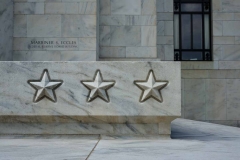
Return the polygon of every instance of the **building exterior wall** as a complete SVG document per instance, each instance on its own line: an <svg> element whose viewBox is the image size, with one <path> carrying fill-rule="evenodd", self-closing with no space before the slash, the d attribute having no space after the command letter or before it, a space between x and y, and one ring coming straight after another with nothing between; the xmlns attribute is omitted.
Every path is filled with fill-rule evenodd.
<svg viewBox="0 0 240 160"><path fill-rule="evenodd" d="M97 47L97 26L97 0L88 0L84 1L80 0L74 1L65 0L53 1L47 1L37 0L33 1L23 0L14 0L14 27L13 60L16 61L92 61L97 59L96 55ZM53 41L54 45L60 44L64 41L68 41L73 42L73 45L67 45L51 48L38 46L37 48L33 48L32 41Z"/></svg>
<svg viewBox="0 0 240 160"><path fill-rule="evenodd" d="M156 0L100 0L100 18L99 22L100 28L100 59L105 58L121 58L125 59L132 58L157 58L157 48L156 41L157 33L156 6Z"/></svg>
<svg viewBox="0 0 240 160"><path fill-rule="evenodd" d="M83 60L90 61L98 59L103 60L151 60L173 61L174 57L173 9L173 0L75 0L70 2L69 0L61 0L52 2L48 1L42 1L30 2L27 0L15 0L14 7L14 31L13 60L20 61L66 61ZM240 126L240 52L240 0L212 0L212 28L213 62L182 62L182 117L188 119L197 120L236 126ZM78 44L78 50L33 50L28 48L29 40L48 40L55 39L76 40ZM12 60L11 47L6 47L11 45L11 38L5 43L7 37L11 37L11 18L3 25L2 21L6 21L6 16L1 16L1 34L4 38L0 37L1 42L0 45L1 60ZM43 30L36 35L32 30L41 30L46 23L53 24L51 25L53 32L49 32L50 28ZM9 5L9 9L7 13L0 5L0 13L7 14L7 17L11 17L11 5ZM3 32L2 25L7 33ZM98 46L100 46L98 58Z"/></svg>
<svg viewBox="0 0 240 160"><path fill-rule="evenodd" d="M240 11L240 0L212 0L212 26L213 33L212 37L213 41L213 62L182 62L182 117L189 119L199 120L235 126L240 126L240 61L240 42L239 44L240 36L240 17L239 19Z"/></svg>
<svg viewBox="0 0 240 160"><path fill-rule="evenodd" d="M12 45L13 27L13 4L12 0L1 0L0 3L0 60L3 61L11 61L12 59Z"/></svg>

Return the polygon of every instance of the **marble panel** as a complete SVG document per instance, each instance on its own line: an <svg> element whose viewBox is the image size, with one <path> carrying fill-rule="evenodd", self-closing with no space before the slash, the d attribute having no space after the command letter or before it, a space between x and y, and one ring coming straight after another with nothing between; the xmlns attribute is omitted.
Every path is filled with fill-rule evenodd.
<svg viewBox="0 0 240 160"><path fill-rule="evenodd" d="M100 45L101 46L110 46L111 34L111 27L109 26L101 26L99 27L100 31L100 37L99 35L100 39L99 41Z"/></svg>
<svg viewBox="0 0 240 160"><path fill-rule="evenodd" d="M213 36L222 36L223 34L223 22L221 21L213 21Z"/></svg>
<svg viewBox="0 0 240 160"><path fill-rule="evenodd" d="M110 15L111 13L111 1L109 0L99 0L99 3L100 15Z"/></svg>
<svg viewBox="0 0 240 160"><path fill-rule="evenodd" d="M165 21L158 21L157 24L157 35L160 36L164 36L165 34Z"/></svg>
<svg viewBox="0 0 240 160"><path fill-rule="evenodd" d="M141 26L141 46L156 46L157 36L157 27L155 26Z"/></svg>
<svg viewBox="0 0 240 160"><path fill-rule="evenodd" d="M213 45L213 60L217 61L222 59L222 46L224 45Z"/></svg>
<svg viewBox="0 0 240 160"><path fill-rule="evenodd" d="M181 79L181 118L184 118L185 117L185 113L184 104L185 106L184 101L184 79Z"/></svg>
<svg viewBox="0 0 240 160"><path fill-rule="evenodd" d="M213 20L224 20L222 21L234 20L234 13L213 13Z"/></svg>
<svg viewBox="0 0 240 160"><path fill-rule="evenodd" d="M13 60L16 61L95 61L96 59L96 51L14 51L13 54Z"/></svg>
<svg viewBox="0 0 240 160"><path fill-rule="evenodd" d="M13 2L8 0L5 0L0 2L0 36L0 60L4 61L8 61L12 60L12 46L13 28Z"/></svg>
<svg viewBox="0 0 240 160"><path fill-rule="evenodd" d="M203 79L185 79L184 82L184 102L185 118L195 120L205 120L206 118L206 112L205 114L206 106L206 101L205 80Z"/></svg>
<svg viewBox="0 0 240 160"><path fill-rule="evenodd" d="M77 4L73 2L71 3L65 3L65 11L66 9L65 14L77 14L79 10L78 4Z"/></svg>
<svg viewBox="0 0 240 160"><path fill-rule="evenodd" d="M157 48L155 47L126 47L126 57L129 58L156 58L157 56Z"/></svg>
<svg viewBox="0 0 240 160"><path fill-rule="evenodd" d="M212 8L213 12L221 12L222 10L222 0L212 0Z"/></svg>
<svg viewBox="0 0 240 160"><path fill-rule="evenodd" d="M82 51L90 51L88 50L96 51L97 47L96 40L96 38L79 38L78 44L79 46L79 50Z"/></svg>
<svg viewBox="0 0 240 160"><path fill-rule="evenodd" d="M96 15L97 9L97 3L95 2L80 2L79 5L79 14L95 15Z"/></svg>
<svg viewBox="0 0 240 160"><path fill-rule="evenodd" d="M117 25L121 26L124 25L125 25L125 16L123 15L110 15L108 16L100 16L100 22L99 22L101 26Z"/></svg>
<svg viewBox="0 0 240 160"><path fill-rule="evenodd" d="M96 16L92 15L62 15L62 36L65 37L96 37Z"/></svg>
<svg viewBox="0 0 240 160"><path fill-rule="evenodd" d="M157 13L157 20L164 21L172 21L173 19L173 13Z"/></svg>
<svg viewBox="0 0 240 160"><path fill-rule="evenodd" d="M206 120L226 120L227 118L227 111L226 113L227 105L227 80L221 79L207 79L206 82Z"/></svg>
<svg viewBox="0 0 240 160"><path fill-rule="evenodd" d="M126 47L100 47L100 58L113 58L111 57L118 58L125 58L126 56Z"/></svg>
<svg viewBox="0 0 240 160"><path fill-rule="evenodd" d="M142 7L142 15L156 15L156 0L142 0L142 5L141 3Z"/></svg>
<svg viewBox="0 0 240 160"><path fill-rule="evenodd" d="M27 16L25 15L15 15L14 18L14 24L13 37L27 37Z"/></svg>
<svg viewBox="0 0 240 160"><path fill-rule="evenodd" d="M173 36L173 21L165 21L164 24L164 35L169 36Z"/></svg>
<svg viewBox="0 0 240 160"><path fill-rule="evenodd" d="M185 79L204 79L208 78L209 74L207 73L210 71L206 70L182 70L181 73L182 78Z"/></svg>
<svg viewBox="0 0 240 160"><path fill-rule="evenodd" d="M33 2L35 3L14 3L14 14L25 14L23 15L29 14L33 15L34 14L44 14L44 3L37 3ZM36 2L38 2L37 0Z"/></svg>
<svg viewBox="0 0 240 160"><path fill-rule="evenodd" d="M157 12L164 12L165 11L164 8L164 0L156 0L156 8Z"/></svg>
<svg viewBox="0 0 240 160"><path fill-rule="evenodd" d="M54 3L45 3L45 14L78 14L78 10L79 10L78 6L79 4L75 2L76 3L59 3L61 2L57 3L56 2Z"/></svg>
<svg viewBox="0 0 240 160"><path fill-rule="evenodd" d="M62 62L0 62L0 71L1 75L4 75L0 81L1 90L0 97L0 115L37 116L35 115L50 116L59 116L63 115L68 116L90 117L99 116L124 116L128 117L141 116L139 115L146 116L166 117L171 116L173 117L180 116L181 109L180 104L181 104L180 63L176 62L76 62L74 63ZM64 81L63 85L56 90L57 99L57 103L53 103L46 98L39 102L35 103L33 101L35 90L26 82L31 79L39 79L44 69L48 69L50 75L52 79L59 79ZM161 91L163 99L163 103L160 103L154 99L150 99L142 103L138 102L142 92L133 82L135 80L146 80L148 74L151 68L154 72L157 80L166 80L171 83ZM102 73L104 80L115 80L116 82L115 86L108 90L110 101L109 104L99 98L91 102L87 102L86 98L89 90L80 83L81 80L92 80L97 69L99 69ZM12 85L16 83L19 85Z"/></svg>
<svg viewBox="0 0 240 160"><path fill-rule="evenodd" d="M195 70L200 69L210 69L208 70L215 69L220 69L219 65L217 64L220 64L216 61L214 62L181 62L181 67L183 70L186 69L197 69Z"/></svg>
<svg viewBox="0 0 240 160"><path fill-rule="evenodd" d="M13 38L13 50L16 51L20 51L35 50L42 50L44 49L40 47L43 47L41 46L38 48L31 48L31 44L30 46L31 41L42 41L45 39L43 38Z"/></svg>
<svg viewBox="0 0 240 160"><path fill-rule="evenodd" d="M166 45L157 45L157 51L158 59L159 57L162 61L165 60L165 51L164 46Z"/></svg>
<svg viewBox="0 0 240 160"><path fill-rule="evenodd" d="M235 37L235 44L239 45L240 43L240 36L236 36L238 37Z"/></svg>
<svg viewBox="0 0 240 160"><path fill-rule="evenodd" d="M127 15L126 17L125 15L125 21L126 25L138 25L151 26L155 26L156 24L156 15L152 15L138 16L131 16Z"/></svg>
<svg viewBox="0 0 240 160"><path fill-rule="evenodd" d="M230 60L228 61L232 60L233 61L240 60L240 46L238 45L223 45L222 48L222 60Z"/></svg>
<svg viewBox="0 0 240 160"><path fill-rule="evenodd" d="M235 37L234 36L228 37L230 36L220 36L222 37L218 36L214 36L213 39L213 44L235 44Z"/></svg>
<svg viewBox="0 0 240 160"><path fill-rule="evenodd" d="M174 46L172 45L164 45L164 55L165 59L163 60L170 61L174 61L174 53L173 55L174 51Z"/></svg>
<svg viewBox="0 0 240 160"><path fill-rule="evenodd" d="M234 13L234 19L236 20L240 20L240 13Z"/></svg>
<svg viewBox="0 0 240 160"><path fill-rule="evenodd" d="M239 91L240 89L240 79L230 79L228 80L227 81L227 120L239 120L240 114L240 103L239 105L240 95Z"/></svg>
<svg viewBox="0 0 240 160"><path fill-rule="evenodd" d="M222 0L222 11L225 12L239 12L240 5L240 1L236 0Z"/></svg>
<svg viewBox="0 0 240 160"><path fill-rule="evenodd" d="M110 41L110 46L141 46L141 27L139 26L111 26Z"/></svg>
<svg viewBox="0 0 240 160"><path fill-rule="evenodd" d="M173 36L157 36L157 44L167 44L168 45L173 44Z"/></svg>
<svg viewBox="0 0 240 160"><path fill-rule="evenodd" d="M223 35L226 36L239 36L240 34L239 25L240 27L240 21L223 21Z"/></svg>
<svg viewBox="0 0 240 160"><path fill-rule="evenodd" d="M164 0L164 12L168 12L172 13L173 11L173 0Z"/></svg>
<svg viewBox="0 0 240 160"><path fill-rule="evenodd" d="M124 15L141 15L141 0L111 0L111 14Z"/></svg>
<svg viewBox="0 0 240 160"><path fill-rule="evenodd" d="M240 65L239 61L219 61L219 69L240 69Z"/></svg>
<svg viewBox="0 0 240 160"><path fill-rule="evenodd" d="M27 36L30 37L60 37L61 35L61 16L59 15L28 15L27 33Z"/></svg>

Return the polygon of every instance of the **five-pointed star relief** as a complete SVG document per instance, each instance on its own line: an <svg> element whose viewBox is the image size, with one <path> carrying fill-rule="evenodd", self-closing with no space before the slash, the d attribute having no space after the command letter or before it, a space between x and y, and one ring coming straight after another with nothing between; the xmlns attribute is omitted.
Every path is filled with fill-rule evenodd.
<svg viewBox="0 0 240 160"><path fill-rule="evenodd" d="M38 102L44 98L46 98L45 97L54 102L58 101L57 100L56 97L55 90L62 85L63 81L61 80L52 80L51 81L50 76L47 70L44 70L41 78L39 79L41 80L29 80L28 82L36 91L33 102Z"/></svg>
<svg viewBox="0 0 240 160"><path fill-rule="evenodd" d="M81 81L81 82L85 87L89 89L90 92L89 93L87 101L90 102L97 98L98 97L107 102L109 102L109 97L107 91L109 89L114 86L115 82L116 81L104 81L101 74L100 70L97 70L93 81Z"/></svg>
<svg viewBox="0 0 240 160"><path fill-rule="evenodd" d="M168 85L168 81L157 81L155 77L154 72L151 70L150 69L148 77L146 81L134 81L135 86L136 85L143 91L141 96L140 98L140 102L143 102L147 100L151 97L160 102L163 102L163 99L160 90L167 86Z"/></svg>

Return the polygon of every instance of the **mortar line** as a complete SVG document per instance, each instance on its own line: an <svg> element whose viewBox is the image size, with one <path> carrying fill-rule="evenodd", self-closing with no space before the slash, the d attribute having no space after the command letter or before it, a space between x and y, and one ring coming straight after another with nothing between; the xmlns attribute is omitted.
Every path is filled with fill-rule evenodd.
<svg viewBox="0 0 240 160"><path fill-rule="evenodd" d="M88 160L93 152L97 146L101 139L101 135L99 135L99 137L98 141L93 148L85 160Z"/></svg>

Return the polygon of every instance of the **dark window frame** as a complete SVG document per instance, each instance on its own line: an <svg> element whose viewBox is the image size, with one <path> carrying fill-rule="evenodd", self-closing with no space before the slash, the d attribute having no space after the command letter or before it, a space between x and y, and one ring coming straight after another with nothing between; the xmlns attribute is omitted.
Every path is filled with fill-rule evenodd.
<svg viewBox="0 0 240 160"><path fill-rule="evenodd" d="M211 61L213 60L212 53L212 7L211 0L174 0L174 15L178 15L179 17L179 29L178 27L179 35L179 45L178 43L179 49L175 49L175 46L174 49L174 61ZM191 21L191 47L192 49L182 49L182 16L183 14L187 14L191 16L191 19L194 14L197 15L201 15L202 19L202 49L193 49L193 22ZM187 51L198 52L196 51L202 52L202 59L200 60L182 60L182 52L189 52ZM205 49L205 32L204 15L206 15L206 13L209 17L209 49ZM201 4L202 10L200 11L182 11L181 6L181 4L185 4L183 3L192 4ZM208 11L205 10L205 7L208 7ZM174 40L175 42L175 37Z"/></svg>

